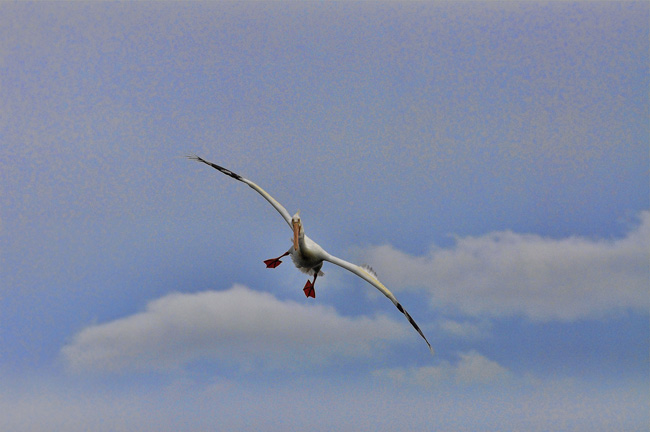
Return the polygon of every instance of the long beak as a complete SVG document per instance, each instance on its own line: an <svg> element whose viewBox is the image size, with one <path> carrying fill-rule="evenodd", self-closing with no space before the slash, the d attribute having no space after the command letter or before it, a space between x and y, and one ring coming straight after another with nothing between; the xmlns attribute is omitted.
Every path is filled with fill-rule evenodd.
<svg viewBox="0 0 650 432"><path fill-rule="evenodd" d="M294 233L293 240L294 250L298 251L299 247L299 235L300 227L299 223L295 222L293 224L293 235Z"/></svg>

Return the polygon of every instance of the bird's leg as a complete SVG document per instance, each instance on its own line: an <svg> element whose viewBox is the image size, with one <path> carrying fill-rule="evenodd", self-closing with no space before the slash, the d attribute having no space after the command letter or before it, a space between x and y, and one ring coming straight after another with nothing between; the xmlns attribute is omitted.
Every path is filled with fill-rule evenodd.
<svg viewBox="0 0 650 432"><path fill-rule="evenodd" d="M289 255L289 250L282 255L276 258L275 258L264 260L264 264L265 263L267 268L275 268L281 264L282 263L281 258L285 256Z"/></svg>
<svg viewBox="0 0 650 432"><path fill-rule="evenodd" d="M310 297L315 298L315 282L317 278L318 274L317 270L314 275L314 278L313 282L309 280L307 281L303 290L306 296L306 297Z"/></svg>

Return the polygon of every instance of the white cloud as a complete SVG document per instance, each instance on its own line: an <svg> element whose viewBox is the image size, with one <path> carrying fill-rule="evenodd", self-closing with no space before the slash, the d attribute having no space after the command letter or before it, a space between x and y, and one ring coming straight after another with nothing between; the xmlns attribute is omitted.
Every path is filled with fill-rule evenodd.
<svg viewBox="0 0 650 432"><path fill-rule="evenodd" d="M642 212L640 225L619 240L596 240L578 237L556 239L510 232L497 232L478 237L459 238L452 249L433 248L427 256L412 256L388 246L373 247L366 251L364 258L382 271L381 277L396 290L400 287L423 288L430 292L434 306L454 306L465 313L473 315L499 316L520 314L536 320L573 320L600 315L627 308L650 310L650 212Z"/></svg>
<svg viewBox="0 0 650 432"><path fill-rule="evenodd" d="M145 311L107 323L91 326L78 333L69 344L62 349L62 355L71 370L89 370L116 371L132 369L174 369L193 361L206 358L241 363L245 366L259 363L269 367L293 368L325 363L332 359L353 356L369 356L375 353L376 345L403 337L407 333L404 325L385 317L346 317L338 315L333 308L319 305L309 306L290 301L280 301L270 294L256 291L238 285L226 291L210 291L191 294L170 294L151 302Z"/></svg>
<svg viewBox="0 0 650 432"><path fill-rule="evenodd" d="M452 336L464 339L481 339L490 336L491 332L491 324L487 321L482 321L478 323L474 323L465 321L463 322L447 319L443 319L438 324L441 330Z"/></svg>
<svg viewBox="0 0 650 432"><path fill-rule="evenodd" d="M485 384L491 384L508 381L513 378L512 373L497 363L474 351L459 354L459 360L454 364L444 360L438 366L430 366L407 368L394 368L378 369L373 372L374 376L388 379L397 383L406 385L429 386L451 383L468 385Z"/></svg>

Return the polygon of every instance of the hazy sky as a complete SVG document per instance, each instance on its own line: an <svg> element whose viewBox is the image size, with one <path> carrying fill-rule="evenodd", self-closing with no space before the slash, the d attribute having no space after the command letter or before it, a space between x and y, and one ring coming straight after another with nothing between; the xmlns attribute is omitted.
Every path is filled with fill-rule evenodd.
<svg viewBox="0 0 650 432"><path fill-rule="evenodd" d="M650 420L650 97L650 6L647 2L323 3L34 3L0 2L0 429L16 431L249 431L440 431L507 430L645 431ZM289 248L291 232L271 206L247 186L182 156L193 152L256 181L292 212L300 210L307 234L340 258L370 264L420 325L437 352L435 357L394 306L371 286L340 268L326 264L312 300L301 292L307 277L288 263L269 271L262 262Z"/></svg>

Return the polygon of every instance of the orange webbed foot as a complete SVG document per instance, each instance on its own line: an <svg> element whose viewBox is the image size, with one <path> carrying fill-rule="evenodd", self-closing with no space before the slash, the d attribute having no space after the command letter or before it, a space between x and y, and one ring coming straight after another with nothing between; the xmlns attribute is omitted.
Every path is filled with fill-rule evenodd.
<svg viewBox="0 0 650 432"><path fill-rule="evenodd" d="M264 260L266 267L267 268L275 268L279 266L282 262L279 258L275 258L271 259Z"/></svg>
<svg viewBox="0 0 650 432"><path fill-rule="evenodd" d="M306 296L306 297L310 297L315 298L315 291L314 286L312 282L308 280L303 290Z"/></svg>

